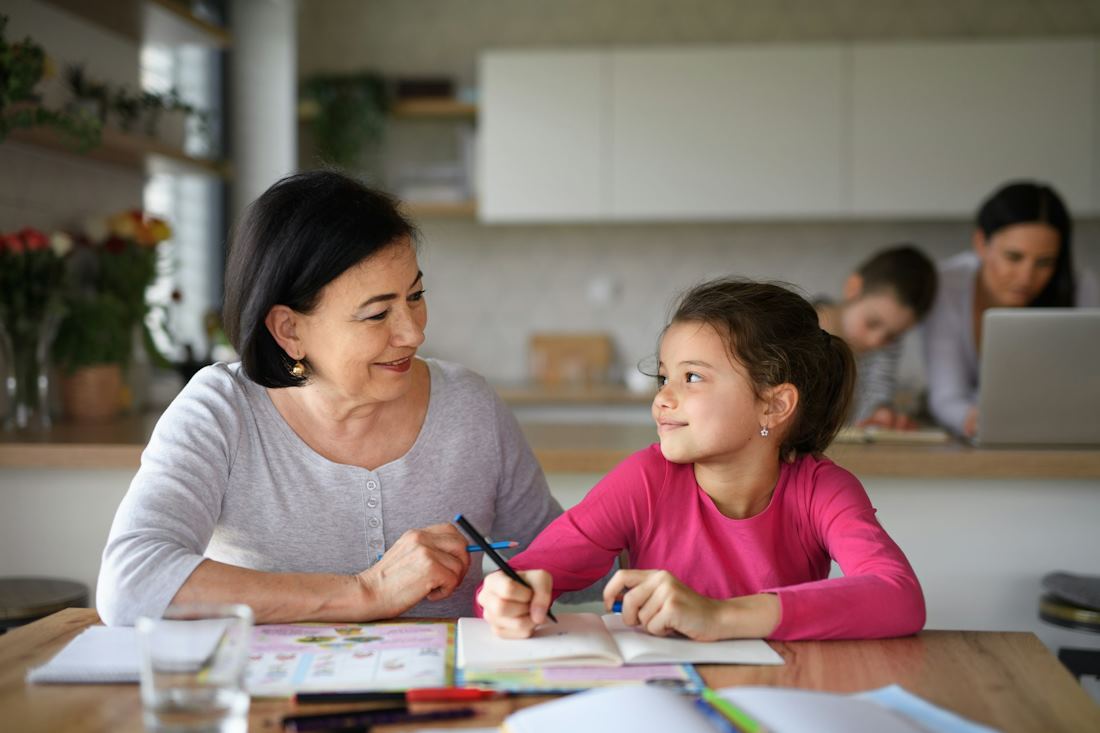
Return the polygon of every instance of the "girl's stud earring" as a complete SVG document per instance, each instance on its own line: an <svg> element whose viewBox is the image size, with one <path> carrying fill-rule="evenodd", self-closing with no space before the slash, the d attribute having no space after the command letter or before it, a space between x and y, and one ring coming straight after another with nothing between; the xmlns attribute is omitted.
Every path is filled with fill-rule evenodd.
<svg viewBox="0 0 1100 733"><path fill-rule="evenodd" d="M762 426L760 431L760 435L763 437L767 437L769 435L769 431L767 426Z"/></svg>
<svg viewBox="0 0 1100 733"><path fill-rule="evenodd" d="M307 370L301 360L296 360L293 366L291 366L289 370L290 374L296 378L303 378Z"/></svg>

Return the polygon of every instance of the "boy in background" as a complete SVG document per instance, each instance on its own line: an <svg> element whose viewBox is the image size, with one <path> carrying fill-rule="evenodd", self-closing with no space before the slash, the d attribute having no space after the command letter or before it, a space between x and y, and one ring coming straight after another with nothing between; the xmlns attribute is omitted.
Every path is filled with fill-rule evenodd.
<svg viewBox="0 0 1100 733"><path fill-rule="evenodd" d="M937 286L937 273L933 262L915 246L904 244L879 251L858 267L844 282L842 303L820 299L814 303L822 329L845 340L857 358L857 379L849 422L859 426L871 425L894 429L911 429L916 426L911 417L898 411L894 403L901 350L900 337L924 318L933 303Z"/></svg>

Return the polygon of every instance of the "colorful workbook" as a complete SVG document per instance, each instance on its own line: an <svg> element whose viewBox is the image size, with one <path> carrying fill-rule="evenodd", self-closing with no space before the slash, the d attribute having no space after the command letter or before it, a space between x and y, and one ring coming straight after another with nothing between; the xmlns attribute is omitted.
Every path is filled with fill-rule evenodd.
<svg viewBox="0 0 1100 733"><path fill-rule="evenodd" d="M283 697L306 691L385 691L427 687L444 687L453 683L454 655L454 623L429 622L385 622L381 623L331 625L307 624L258 625L253 628L246 686L252 696ZM46 664L28 671L28 681L38 683L75 683L138 682L140 663L135 628L94 626L82 632ZM215 628L207 637L189 641L196 659L206 658L220 639L220 630Z"/></svg>
<svg viewBox="0 0 1100 733"><path fill-rule="evenodd" d="M247 688L252 696L275 697L310 691L392 691L423 687L445 687L453 683L454 625L450 623L399 622L325 626L313 624L289 625L263 625L254 627L246 683Z"/></svg>
<svg viewBox="0 0 1100 733"><path fill-rule="evenodd" d="M538 628L532 637L520 640L502 639L493 634L487 622L474 618L460 618L458 625L458 666L465 671L537 666L544 667L564 666L618 667L626 665L697 663L772 665L783 664L783 659L765 642L759 639L698 642L683 638L657 637L624 624L619 614L598 615L590 613L560 614L559 623L546 624Z"/></svg>

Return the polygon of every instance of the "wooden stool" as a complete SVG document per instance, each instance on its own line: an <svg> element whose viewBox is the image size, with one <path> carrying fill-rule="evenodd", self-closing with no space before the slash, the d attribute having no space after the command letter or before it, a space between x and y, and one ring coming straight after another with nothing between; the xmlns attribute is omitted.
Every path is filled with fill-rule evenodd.
<svg viewBox="0 0 1100 733"><path fill-rule="evenodd" d="M0 578L0 634L4 633L7 629L29 623L68 607L83 607L88 605L88 587L76 581L47 578L23 577L21 578Z"/></svg>
<svg viewBox="0 0 1100 733"><path fill-rule="evenodd" d="M1067 628L1100 633L1100 610L1081 606L1049 593L1041 597L1039 603L1039 618L1044 621ZM1100 650L1071 648L1059 648L1057 657L1079 681L1084 675L1100 677Z"/></svg>

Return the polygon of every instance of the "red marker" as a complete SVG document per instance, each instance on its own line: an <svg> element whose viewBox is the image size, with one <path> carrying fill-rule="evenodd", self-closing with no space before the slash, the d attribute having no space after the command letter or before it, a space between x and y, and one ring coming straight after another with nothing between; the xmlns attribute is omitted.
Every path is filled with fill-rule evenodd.
<svg viewBox="0 0 1100 733"><path fill-rule="evenodd" d="M450 688L429 688L411 689L406 692L406 701L411 702L463 702L496 699L506 696L504 692L495 690L476 688L464 688L452 687Z"/></svg>

